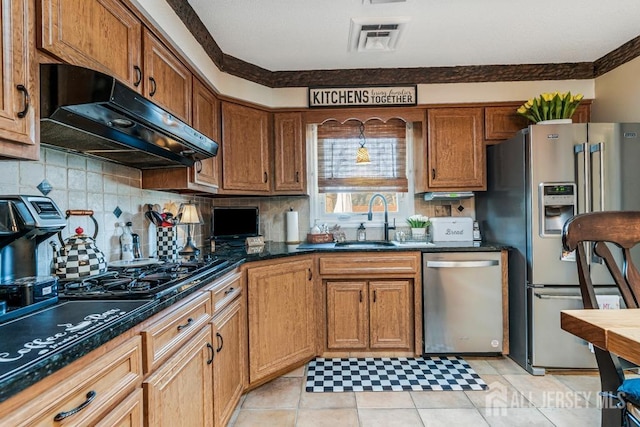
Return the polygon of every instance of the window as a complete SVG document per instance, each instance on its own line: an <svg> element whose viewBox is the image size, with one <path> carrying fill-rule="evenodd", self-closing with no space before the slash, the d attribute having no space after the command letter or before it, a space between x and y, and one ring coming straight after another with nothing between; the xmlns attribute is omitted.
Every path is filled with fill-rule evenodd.
<svg viewBox="0 0 640 427"><path fill-rule="evenodd" d="M408 158L412 140L412 125L399 119L392 119L385 122L378 120L370 120L363 124L357 120L349 120L343 123L332 121L310 127L308 137L310 144L310 164L315 164L316 168L310 168L311 202L311 217L321 223L355 226L359 223L367 221L367 214L371 197L376 193L381 193L387 202L390 222L397 218L399 226L413 211L412 182L409 178ZM362 164L356 163L356 155L361 145L368 150L370 163ZM384 212L384 204L380 198L375 198L372 208L373 212ZM383 215L374 215L374 221L368 224L374 226L382 226Z"/></svg>

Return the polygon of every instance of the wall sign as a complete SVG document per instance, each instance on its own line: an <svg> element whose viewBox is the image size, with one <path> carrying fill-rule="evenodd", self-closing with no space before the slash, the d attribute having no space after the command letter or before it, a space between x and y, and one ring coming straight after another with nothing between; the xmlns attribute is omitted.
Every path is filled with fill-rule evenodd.
<svg viewBox="0 0 640 427"><path fill-rule="evenodd" d="M410 106L417 105L417 89L415 84L411 86L384 86L362 87L339 87L335 88L325 87L309 87L309 108L338 107L377 106Z"/></svg>

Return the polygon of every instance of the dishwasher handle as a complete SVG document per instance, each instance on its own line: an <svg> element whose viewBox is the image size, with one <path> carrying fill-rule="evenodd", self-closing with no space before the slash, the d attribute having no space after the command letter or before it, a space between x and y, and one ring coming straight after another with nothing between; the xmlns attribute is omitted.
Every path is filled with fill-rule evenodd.
<svg viewBox="0 0 640 427"><path fill-rule="evenodd" d="M499 266L499 260L476 260L454 261L442 261L426 260L426 268L469 268L486 267Z"/></svg>

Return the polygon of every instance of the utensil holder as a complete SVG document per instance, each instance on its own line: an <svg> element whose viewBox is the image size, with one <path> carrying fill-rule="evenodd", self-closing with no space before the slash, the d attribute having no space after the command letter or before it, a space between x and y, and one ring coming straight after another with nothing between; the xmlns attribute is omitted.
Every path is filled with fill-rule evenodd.
<svg viewBox="0 0 640 427"><path fill-rule="evenodd" d="M177 238L176 230L172 227L163 227L159 226L156 228L157 246L157 256L159 260L170 261L175 261L178 259Z"/></svg>

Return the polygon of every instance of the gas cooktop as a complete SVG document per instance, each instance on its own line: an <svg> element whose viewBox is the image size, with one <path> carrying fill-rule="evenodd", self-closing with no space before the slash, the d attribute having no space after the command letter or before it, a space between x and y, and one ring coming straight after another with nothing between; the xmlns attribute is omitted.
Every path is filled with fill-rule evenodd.
<svg viewBox="0 0 640 427"><path fill-rule="evenodd" d="M59 285L59 299L157 299L176 294L200 283L208 276L224 269L231 263L227 260L214 258L200 261L170 262L138 266L110 267L106 273L80 279L60 280Z"/></svg>

